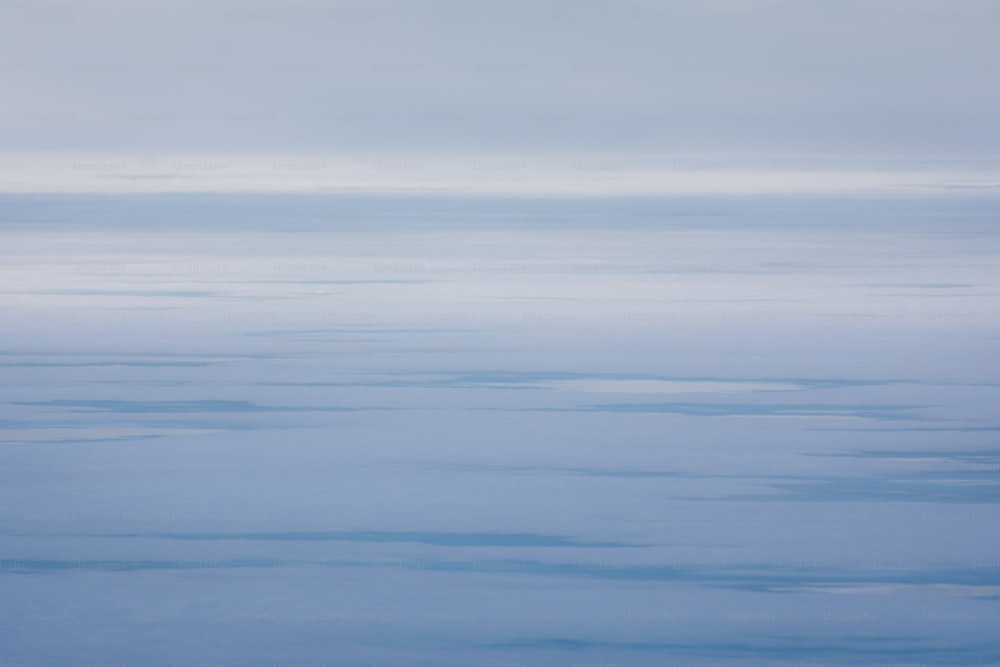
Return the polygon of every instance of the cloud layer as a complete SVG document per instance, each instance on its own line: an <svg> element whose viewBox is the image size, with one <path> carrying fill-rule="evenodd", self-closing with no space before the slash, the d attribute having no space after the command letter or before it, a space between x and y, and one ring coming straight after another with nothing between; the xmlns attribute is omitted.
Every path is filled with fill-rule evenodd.
<svg viewBox="0 0 1000 667"><path fill-rule="evenodd" d="M12 2L0 7L0 77L7 102L1 116L5 150L14 154L109 155L171 160L192 154L232 162L248 155L312 156L364 165L381 156L460 157L464 159L623 156L676 160L683 156L710 156L734 170L733 157L763 161L789 154L814 160L833 155L839 159L956 160L967 167L997 154L1000 95L995 87L1000 51L993 34L1000 8L985 0L891 2L727 1L690 3L605 0L485 3L274 0L178 2L156 7L109 0L100 3Z"/></svg>

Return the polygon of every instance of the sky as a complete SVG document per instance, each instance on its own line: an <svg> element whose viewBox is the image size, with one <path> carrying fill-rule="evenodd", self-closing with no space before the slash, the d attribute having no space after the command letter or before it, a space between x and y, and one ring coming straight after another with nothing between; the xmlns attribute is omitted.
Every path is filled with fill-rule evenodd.
<svg viewBox="0 0 1000 667"><path fill-rule="evenodd" d="M997 187L1000 101L997 86L1000 46L994 38L1000 7L991 0L831 2L804 0L712 0L698 3L637 0L565 0L501 2L263 0L153 3L110 0L78 4L30 0L0 4L0 133L0 189L7 192L53 191L431 189L501 192L650 192L993 188ZM745 185L749 172L766 172L760 183Z"/></svg>

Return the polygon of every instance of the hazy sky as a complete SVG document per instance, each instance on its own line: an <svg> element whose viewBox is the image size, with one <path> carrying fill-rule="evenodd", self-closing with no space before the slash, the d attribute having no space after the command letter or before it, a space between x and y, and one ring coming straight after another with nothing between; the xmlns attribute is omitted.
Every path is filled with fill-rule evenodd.
<svg viewBox="0 0 1000 667"><path fill-rule="evenodd" d="M118 155L157 160L179 156L315 155L351 160L381 156L548 158L554 156L670 158L725 155L760 160L789 155L815 160L855 158L976 166L997 154L1000 68L1000 5L990 0L712 0L695 2L631 0L465 1L176 0L166 3L107 0L85 3L14 0L0 4L1 150L8 155Z"/></svg>

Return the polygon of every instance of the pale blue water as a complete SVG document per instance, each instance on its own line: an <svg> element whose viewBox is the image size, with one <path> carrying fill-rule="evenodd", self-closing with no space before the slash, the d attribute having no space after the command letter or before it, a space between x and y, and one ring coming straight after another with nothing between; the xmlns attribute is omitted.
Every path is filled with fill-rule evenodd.
<svg viewBox="0 0 1000 667"><path fill-rule="evenodd" d="M3 197L0 205L0 665L971 665L1000 664L1000 236L994 199L437 199L429 197L180 195L111 197Z"/></svg>

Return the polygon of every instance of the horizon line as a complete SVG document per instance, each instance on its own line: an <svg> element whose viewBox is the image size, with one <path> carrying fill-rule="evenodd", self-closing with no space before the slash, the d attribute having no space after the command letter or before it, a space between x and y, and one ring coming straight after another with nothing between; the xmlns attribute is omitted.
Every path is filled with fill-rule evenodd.
<svg viewBox="0 0 1000 667"><path fill-rule="evenodd" d="M318 154L276 154L272 155L57 153L0 153L0 194L167 194L172 193L265 194L377 194L572 197L708 195L900 195L1000 194L1000 164L989 158L911 158L879 156L734 156L679 154L670 156L588 155L542 156L493 155L389 155L337 156Z"/></svg>

